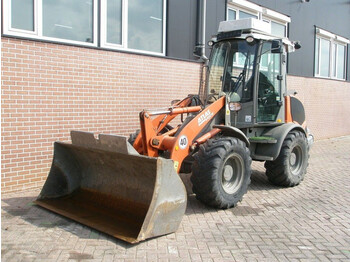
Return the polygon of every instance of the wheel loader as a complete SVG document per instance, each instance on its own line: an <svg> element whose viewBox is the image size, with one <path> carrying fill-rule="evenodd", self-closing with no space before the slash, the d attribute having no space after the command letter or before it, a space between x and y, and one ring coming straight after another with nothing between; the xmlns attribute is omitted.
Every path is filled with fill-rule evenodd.
<svg viewBox="0 0 350 262"><path fill-rule="evenodd" d="M253 19L220 22L218 34L209 42L212 50L207 65L205 91L173 102L169 107L157 110L144 110L139 114L140 130L129 137L100 134L97 139L92 133L71 131L71 143L55 142L53 163L50 172L36 203L45 208L127 242L134 243L150 238L175 232L179 226L186 209L187 193L178 173L191 173L194 194L198 200L211 207L224 209L234 207L247 191L250 181L252 160L265 162L266 174L270 182L276 185L289 187L298 185L304 178L308 164L309 150L313 142L313 137L306 125L304 108L293 92L286 90L286 74L287 54L300 47L299 43L271 35L268 23Z"/></svg>

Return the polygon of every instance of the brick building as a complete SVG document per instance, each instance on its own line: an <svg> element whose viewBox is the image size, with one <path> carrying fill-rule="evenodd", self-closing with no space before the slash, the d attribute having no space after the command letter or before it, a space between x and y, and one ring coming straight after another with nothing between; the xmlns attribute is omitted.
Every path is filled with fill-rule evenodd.
<svg viewBox="0 0 350 262"><path fill-rule="evenodd" d="M202 62L198 57L202 45L216 33L220 21L252 17L269 22L273 33L301 41L303 48L288 57L288 88L299 91L299 98L304 102L310 128L318 139L350 134L350 119L350 108L347 103L350 99L349 38L350 4L340 0L329 1L323 0L314 1L268 0L257 1L233 0L153 0L145 2L140 0L87 0L81 1L55 0L2 0L2 90L1 169L2 173L1 188L5 192L40 186L45 180L51 164L54 140L69 141L69 130L83 130L98 133L129 134L138 128L138 112L145 108L165 107L171 100L184 97L188 94L199 92Z"/></svg>

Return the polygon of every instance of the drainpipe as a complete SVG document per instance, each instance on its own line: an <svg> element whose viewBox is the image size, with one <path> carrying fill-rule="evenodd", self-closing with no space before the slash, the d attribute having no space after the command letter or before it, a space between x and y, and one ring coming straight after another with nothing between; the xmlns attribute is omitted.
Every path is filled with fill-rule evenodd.
<svg viewBox="0 0 350 262"><path fill-rule="evenodd" d="M207 78L206 70L208 67L208 59L205 54L205 43L206 21L206 0L197 0L197 13L196 18L197 16L196 25L196 44L195 49L193 55L200 59L203 63L201 68L200 79L199 89L198 93L201 100L203 104L206 104L206 100L208 93L206 82Z"/></svg>
<svg viewBox="0 0 350 262"><path fill-rule="evenodd" d="M205 54L205 42L206 22L206 0L197 0L197 10L196 37L196 44L194 52L194 56L195 56L201 59L206 63L208 59Z"/></svg>

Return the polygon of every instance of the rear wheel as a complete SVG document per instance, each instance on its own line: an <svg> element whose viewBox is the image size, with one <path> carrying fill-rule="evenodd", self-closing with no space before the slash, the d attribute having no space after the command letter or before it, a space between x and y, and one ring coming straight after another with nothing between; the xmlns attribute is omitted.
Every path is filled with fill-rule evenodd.
<svg viewBox="0 0 350 262"><path fill-rule="evenodd" d="M289 187L295 186L299 184L304 178L308 164L308 157L309 159L307 141L305 136L302 132L298 131L291 131L286 137L284 141L279 155L276 160L272 161L265 161L266 174L269 180L272 184Z"/></svg>
<svg viewBox="0 0 350 262"><path fill-rule="evenodd" d="M247 190L250 183L251 169L251 160L249 150L243 142L236 138L227 137L217 138L208 141L203 145L201 145L193 163L191 180L193 185L193 191L196 195L196 198L207 205L218 208L229 208L234 206L240 201Z"/></svg>

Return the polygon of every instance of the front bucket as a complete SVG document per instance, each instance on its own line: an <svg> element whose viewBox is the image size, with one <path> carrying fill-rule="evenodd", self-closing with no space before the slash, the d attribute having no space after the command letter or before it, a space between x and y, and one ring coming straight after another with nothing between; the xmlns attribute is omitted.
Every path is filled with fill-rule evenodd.
<svg viewBox="0 0 350 262"><path fill-rule="evenodd" d="M72 145L60 142L54 142L54 158L50 172L42 190L35 203L52 211L115 237L131 243L135 243L148 238L175 232L179 226L186 208L187 197L185 188L179 176L175 171L172 160L161 158L153 158L140 155L128 144L126 137L106 135L100 135L99 139L95 139L93 133L78 132L72 131Z"/></svg>

